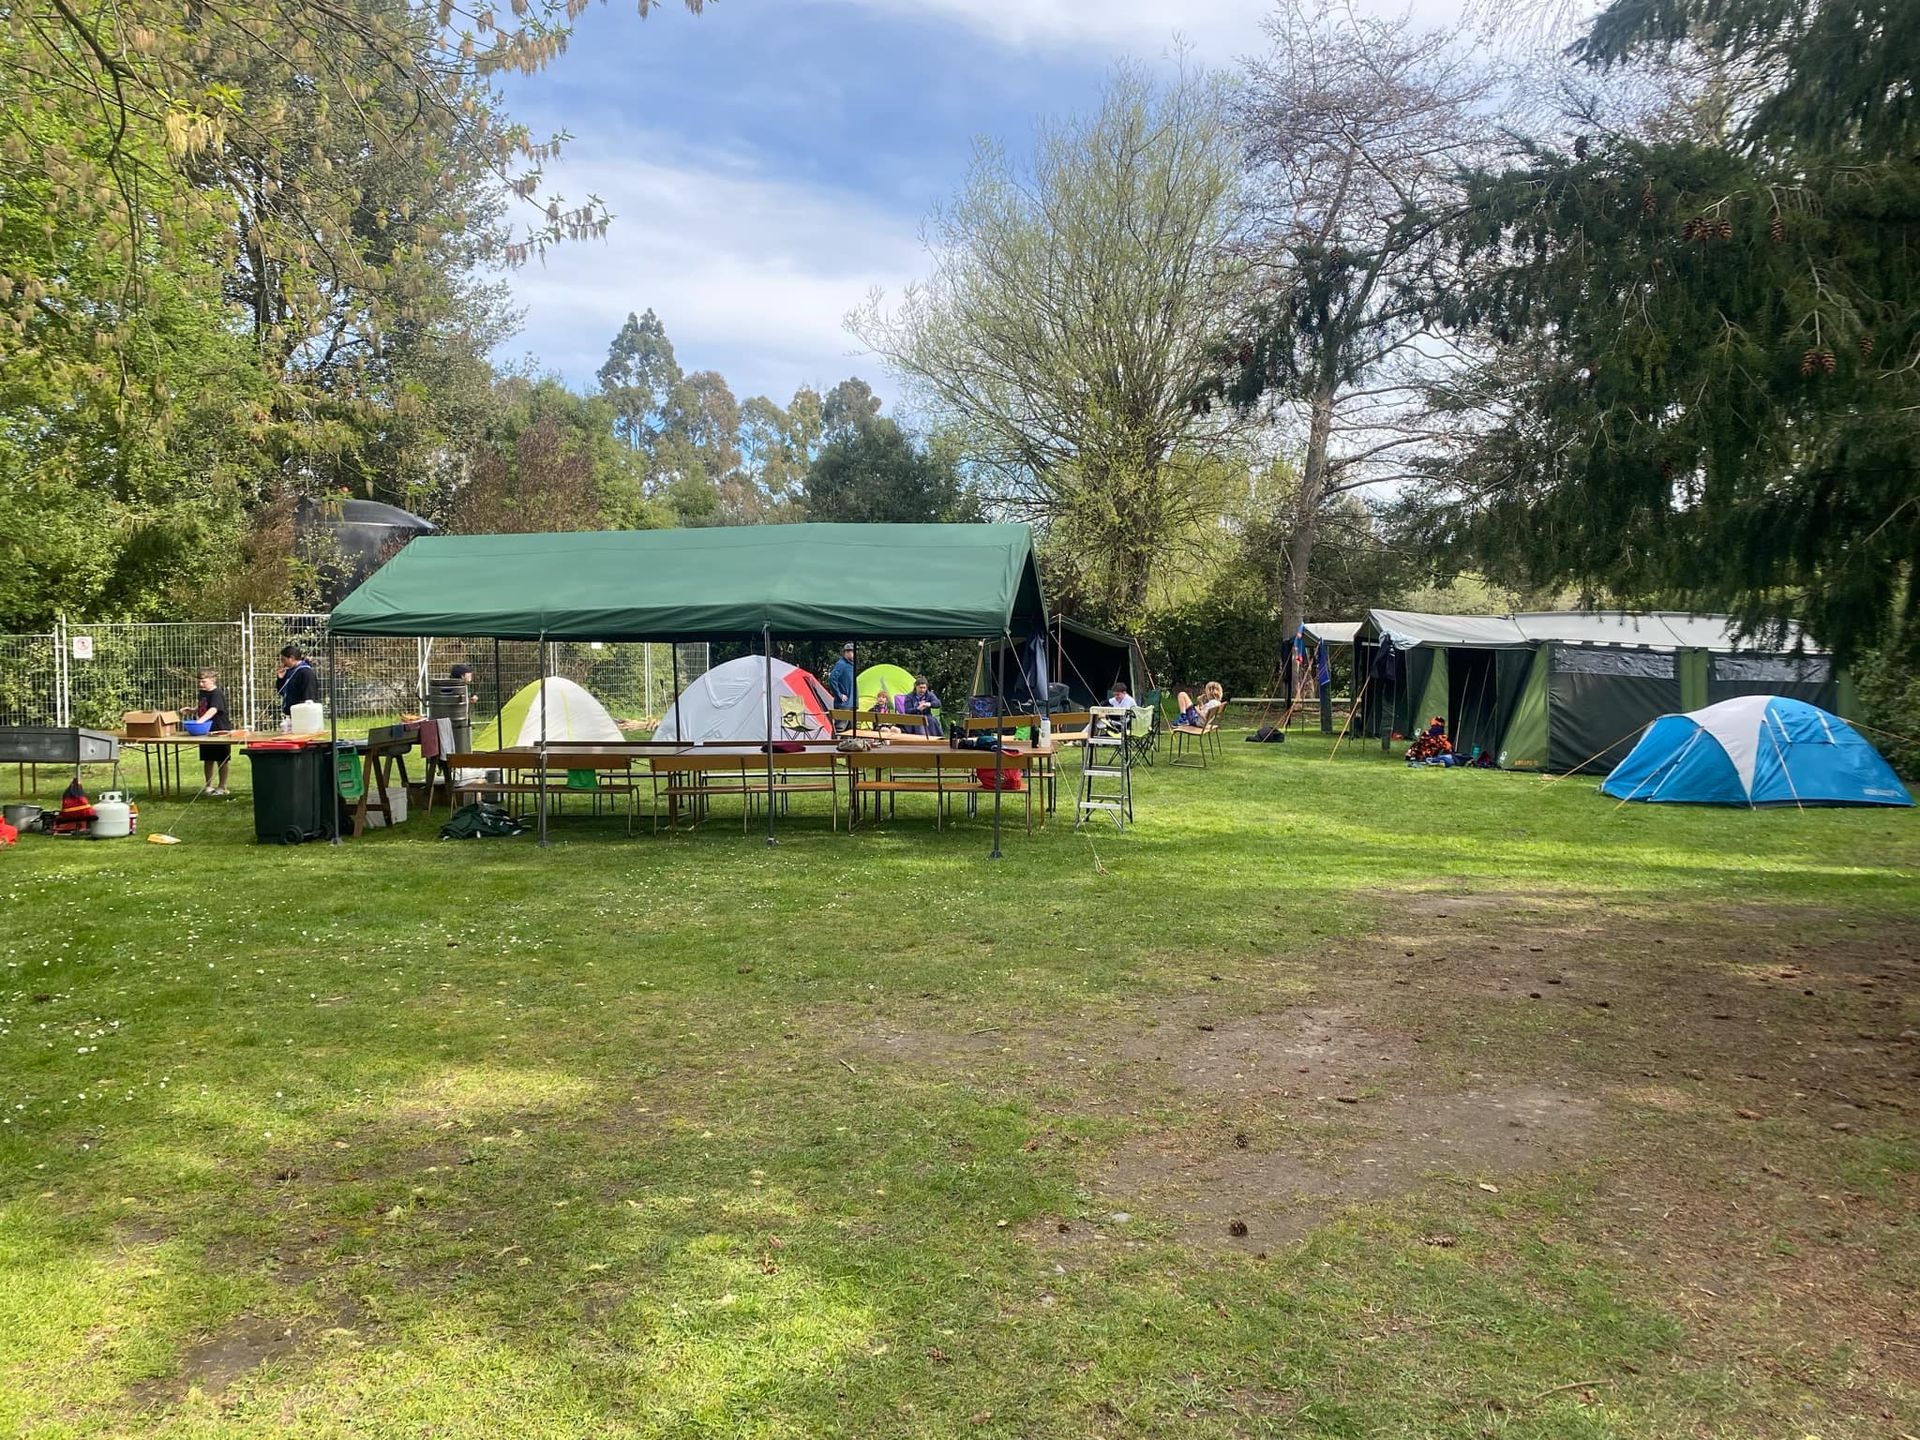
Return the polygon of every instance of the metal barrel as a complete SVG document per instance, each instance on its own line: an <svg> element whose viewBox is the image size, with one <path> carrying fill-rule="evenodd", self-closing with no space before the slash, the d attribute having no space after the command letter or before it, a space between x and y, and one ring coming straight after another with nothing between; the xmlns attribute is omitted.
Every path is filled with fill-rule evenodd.
<svg viewBox="0 0 1920 1440"><path fill-rule="evenodd" d="M451 721L455 753L466 753L472 751L472 693L465 681L438 681L431 684L428 697L428 716L434 719L447 719Z"/></svg>

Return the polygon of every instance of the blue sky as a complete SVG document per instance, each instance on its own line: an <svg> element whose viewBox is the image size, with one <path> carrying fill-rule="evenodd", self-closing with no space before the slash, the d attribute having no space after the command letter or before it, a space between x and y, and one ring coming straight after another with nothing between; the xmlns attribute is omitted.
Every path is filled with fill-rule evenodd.
<svg viewBox="0 0 1920 1440"><path fill-rule="evenodd" d="M922 271L921 220L961 184L976 137L990 136L1023 153L1039 120L1091 107L1109 68L1124 57L1170 65L1177 32L1195 62L1225 66L1260 47L1265 0L717 0L698 18L667 0L643 23L630 0L609 0L582 15L569 51L545 72L507 85L510 111L540 134L564 127L575 137L547 182L572 203L597 193L617 217L607 241L568 245L511 276L525 328L497 357L512 362L527 356L586 389L628 311L657 310L685 369L719 369L741 398L763 392L784 403L801 383L823 387L854 373L893 393L880 363L843 331L842 317L876 287L895 294ZM1448 12L1458 0L1419 0L1421 14Z"/></svg>

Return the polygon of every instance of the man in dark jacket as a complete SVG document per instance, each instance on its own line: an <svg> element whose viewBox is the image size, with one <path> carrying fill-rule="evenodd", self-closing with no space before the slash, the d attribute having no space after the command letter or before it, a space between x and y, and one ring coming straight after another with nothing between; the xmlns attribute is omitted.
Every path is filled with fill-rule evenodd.
<svg viewBox="0 0 1920 1440"><path fill-rule="evenodd" d="M288 644L281 652L279 674L276 682L283 715L290 718L294 705L318 700L317 674L298 645Z"/></svg>

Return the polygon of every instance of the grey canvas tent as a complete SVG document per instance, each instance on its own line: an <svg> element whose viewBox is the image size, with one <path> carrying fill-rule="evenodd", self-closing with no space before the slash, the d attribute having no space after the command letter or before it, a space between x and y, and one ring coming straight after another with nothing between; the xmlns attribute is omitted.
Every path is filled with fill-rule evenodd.
<svg viewBox="0 0 1920 1440"><path fill-rule="evenodd" d="M1646 724L1664 714L1693 710L1733 696L1760 693L1785 695L1845 714L1851 707L1850 687L1827 655L1807 649L1796 630L1785 638L1799 653L1760 651L1741 640L1728 617L1655 612L1536 612L1494 617L1370 610L1359 640L1368 675L1361 722L1370 736L1412 735L1436 715L1445 719L1457 753L1491 752L1503 768L1606 772L1625 755Z"/></svg>

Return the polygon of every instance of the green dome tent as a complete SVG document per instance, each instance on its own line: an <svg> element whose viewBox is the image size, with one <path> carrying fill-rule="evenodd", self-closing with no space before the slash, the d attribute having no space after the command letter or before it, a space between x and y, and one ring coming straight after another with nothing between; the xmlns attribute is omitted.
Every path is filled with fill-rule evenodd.
<svg viewBox="0 0 1920 1440"><path fill-rule="evenodd" d="M880 663L869 666L858 674L857 683L860 709L870 709L883 683L892 697L912 691L914 676L902 667L892 664Z"/></svg>

